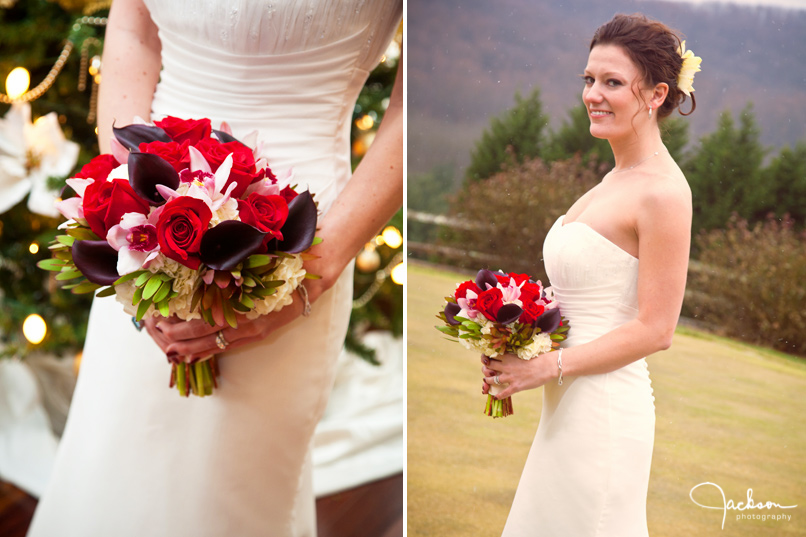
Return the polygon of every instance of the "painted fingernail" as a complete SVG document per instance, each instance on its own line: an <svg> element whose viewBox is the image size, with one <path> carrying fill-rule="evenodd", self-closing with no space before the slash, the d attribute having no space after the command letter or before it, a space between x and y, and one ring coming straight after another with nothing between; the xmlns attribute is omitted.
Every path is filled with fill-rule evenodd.
<svg viewBox="0 0 806 537"><path fill-rule="evenodd" d="M177 363L177 359L178 353L175 351L171 351L166 354L166 355L169 362L173 363Z"/></svg>

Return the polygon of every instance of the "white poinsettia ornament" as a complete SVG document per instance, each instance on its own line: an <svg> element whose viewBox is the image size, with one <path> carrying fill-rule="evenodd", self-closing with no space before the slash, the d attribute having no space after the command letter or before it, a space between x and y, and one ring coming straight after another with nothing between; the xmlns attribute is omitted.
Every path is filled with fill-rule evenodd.
<svg viewBox="0 0 806 537"><path fill-rule="evenodd" d="M59 124L57 115L52 112L32 122L30 103L14 103L4 117L0 119L0 214L5 212L29 195L28 206L31 212L50 217L58 217L59 213L53 204L59 195L47 188L47 179L52 176L63 177L69 174L77 162L79 151L79 145L66 139Z"/></svg>

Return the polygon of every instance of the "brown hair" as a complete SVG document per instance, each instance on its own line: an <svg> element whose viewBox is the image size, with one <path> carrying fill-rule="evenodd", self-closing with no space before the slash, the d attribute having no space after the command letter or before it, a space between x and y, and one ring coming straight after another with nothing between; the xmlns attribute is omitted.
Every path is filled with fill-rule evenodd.
<svg viewBox="0 0 806 537"><path fill-rule="evenodd" d="M631 15L617 14L608 22L599 27L594 34L590 46L590 51L597 45L611 44L621 46L644 75L644 80L653 86L659 83L666 83L670 89L664 102L657 111L658 119L668 117L676 107L681 115L690 115L696 107L696 102L692 92L691 97L692 105L689 113L684 113L678 108L688 97L678 88L677 79L682 67L683 61L677 50L681 41L679 36L663 23L649 19L645 15L638 13Z"/></svg>

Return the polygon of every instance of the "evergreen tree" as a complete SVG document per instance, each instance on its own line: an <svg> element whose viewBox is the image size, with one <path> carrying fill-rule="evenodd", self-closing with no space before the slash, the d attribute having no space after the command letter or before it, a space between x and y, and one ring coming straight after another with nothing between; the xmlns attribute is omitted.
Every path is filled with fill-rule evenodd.
<svg viewBox="0 0 806 537"><path fill-rule="evenodd" d="M535 88L528 97L524 98L517 91L515 95L515 106L499 116L492 119L489 128L484 131L481 139L477 142L471 156L471 163L466 172L466 181L474 181L484 179L500 171L505 164L522 163L526 160L539 156L543 148L545 128L548 124L548 117L543 113L539 89Z"/></svg>
<svg viewBox="0 0 806 537"><path fill-rule="evenodd" d="M670 154L676 162L681 163L684 161L684 150L689 141L688 134L689 122L684 118L680 118L675 117L663 120L660 124L660 130L663 142Z"/></svg>
<svg viewBox="0 0 806 537"><path fill-rule="evenodd" d="M764 207L768 207L768 190L762 181L761 166L765 151L759 140L759 130L753 114L752 104L748 104L740 115L740 126L736 127L729 111L721 113L716 131L702 138L700 147L684 167L693 193L693 231L696 235L700 230L724 227L734 212L743 218L754 221L763 215Z"/></svg>
<svg viewBox="0 0 806 537"><path fill-rule="evenodd" d="M806 141L801 141L795 146L794 150L788 147L783 148L779 154L763 172L764 181L768 188L768 195L769 211L780 217L788 213L798 227L806 227Z"/></svg>

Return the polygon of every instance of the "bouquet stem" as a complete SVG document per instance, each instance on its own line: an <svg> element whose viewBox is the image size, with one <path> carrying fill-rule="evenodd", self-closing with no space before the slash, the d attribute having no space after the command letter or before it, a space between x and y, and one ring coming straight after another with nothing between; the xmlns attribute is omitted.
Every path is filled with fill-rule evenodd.
<svg viewBox="0 0 806 537"><path fill-rule="evenodd" d="M185 363L175 364L172 365L170 387L176 386L180 396L188 397L191 394L201 397L212 395L214 388L218 388L217 383L218 370L215 357L214 356L209 359L192 364Z"/></svg>
<svg viewBox="0 0 806 537"><path fill-rule="evenodd" d="M514 411L511 396L501 400L495 398L494 394L488 394L488 397L484 413L488 416L495 418L508 416L514 414Z"/></svg>

